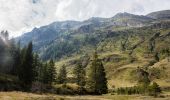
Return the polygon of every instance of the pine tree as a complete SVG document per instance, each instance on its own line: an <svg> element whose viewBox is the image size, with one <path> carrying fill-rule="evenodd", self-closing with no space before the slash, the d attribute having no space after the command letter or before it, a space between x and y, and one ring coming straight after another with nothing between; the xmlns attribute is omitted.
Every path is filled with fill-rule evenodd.
<svg viewBox="0 0 170 100"><path fill-rule="evenodd" d="M38 54L34 54L33 59L33 70L34 76L34 80L38 80L38 74L40 70L41 66L40 62L41 64Z"/></svg>
<svg viewBox="0 0 170 100"><path fill-rule="evenodd" d="M85 81L85 73L86 75L85 70L80 62L79 62L75 68L74 69L74 73L76 80L76 82L79 87L79 91L81 94L83 90L86 82Z"/></svg>
<svg viewBox="0 0 170 100"><path fill-rule="evenodd" d="M54 82L56 78L56 73L57 75L56 71L55 64L53 60L52 59L49 61L48 68L48 72L49 76L48 74L49 78L49 84L53 84L51 83Z"/></svg>
<svg viewBox="0 0 170 100"><path fill-rule="evenodd" d="M34 78L33 67L33 58L32 47L32 43L31 41L28 45L28 46L25 50L25 47L22 52L22 60L20 68L19 78L23 84L25 89L29 89L31 86L32 82Z"/></svg>
<svg viewBox="0 0 170 100"><path fill-rule="evenodd" d="M60 68L58 78L58 82L61 84L66 84L67 78L67 74L65 65L64 65Z"/></svg>
<svg viewBox="0 0 170 100"><path fill-rule="evenodd" d="M97 70L98 82L96 83L98 83L96 87L97 88L97 92L100 94L107 93L107 81L105 72L104 67L101 61L100 62L98 67L99 67Z"/></svg>
<svg viewBox="0 0 170 100"><path fill-rule="evenodd" d="M42 72L42 81L44 84L48 84L49 82L49 78L48 67L48 63L46 63L43 65Z"/></svg>
<svg viewBox="0 0 170 100"><path fill-rule="evenodd" d="M44 83L44 78L46 71L44 66L42 62L40 62L39 66L37 70L38 70L37 81L42 82L40 83Z"/></svg>
<svg viewBox="0 0 170 100"><path fill-rule="evenodd" d="M5 71L3 69L3 63L2 59L4 59L4 55L5 49L6 47L4 42L3 41L3 40L1 36L2 32L0 34L0 72L1 72Z"/></svg>
<svg viewBox="0 0 170 100"><path fill-rule="evenodd" d="M107 81L105 72L104 67L101 60L99 59L98 58L97 52L95 52L93 56L93 58L90 68L90 70L88 78L88 84L87 84L89 88L91 91L92 92L98 94L102 94L107 93Z"/></svg>

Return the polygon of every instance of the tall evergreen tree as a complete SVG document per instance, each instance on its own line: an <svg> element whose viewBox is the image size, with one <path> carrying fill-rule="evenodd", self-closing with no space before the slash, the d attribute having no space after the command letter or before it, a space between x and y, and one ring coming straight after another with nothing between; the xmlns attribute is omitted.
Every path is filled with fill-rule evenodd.
<svg viewBox="0 0 170 100"><path fill-rule="evenodd" d="M53 81L54 83L56 76L56 71L54 66L54 62L52 60L48 63L42 64L41 61L38 65L38 68L36 69L37 71L38 76L37 74L37 80L42 83L51 85Z"/></svg>
<svg viewBox="0 0 170 100"><path fill-rule="evenodd" d="M37 81L42 82L40 83L44 83L44 81L46 74L46 69L45 65L41 62L40 63L38 69Z"/></svg>
<svg viewBox="0 0 170 100"><path fill-rule="evenodd" d="M48 74L49 78L48 76L49 80L49 84L53 84L51 83L54 82L56 78L56 73L57 75L56 71L55 64L53 60L52 59L49 61L48 68L48 72L49 76Z"/></svg>
<svg viewBox="0 0 170 100"><path fill-rule="evenodd" d="M88 78L88 83L87 85L91 91L92 92L96 94L102 94L107 93L107 81L105 72L104 67L101 60L99 59L98 58L97 52L95 52L93 56L93 58L90 68L90 70Z"/></svg>
<svg viewBox="0 0 170 100"><path fill-rule="evenodd" d="M5 66L4 61L3 61L6 53L6 49L7 47L4 42L3 39L2 35L3 31L0 33L0 71L1 73L5 73Z"/></svg>
<svg viewBox="0 0 170 100"><path fill-rule="evenodd" d="M20 53L21 49L20 51L20 46L19 42L16 46L14 39L11 39L10 41L10 45L9 48L10 46L9 50L10 48L9 52L10 50L10 55L12 60L10 61L13 61L9 63L11 63L12 70L11 68L11 74L14 75L18 76L18 71L20 70L18 70L21 63L21 60L20 55L21 57Z"/></svg>
<svg viewBox="0 0 170 100"><path fill-rule="evenodd" d="M31 42L27 45L29 46L25 49L23 49L22 54L23 54L22 57L23 57L20 68L21 68L19 78L23 84L25 89L29 89L31 85L34 78L34 75L33 70L34 72L33 65L33 59L32 46L32 42Z"/></svg>
<svg viewBox="0 0 170 100"><path fill-rule="evenodd" d="M79 92L82 93L84 87L86 82L85 81L85 73L86 75L85 70L80 62L79 62L75 68L74 69L74 73L76 80L76 82L79 87Z"/></svg>
<svg viewBox="0 0 170 100"><path fill-rule="evenodd" d="M42 72L42 81L44 84L48 84L49 82L49 78L48 67L48 63L46 63L43 65Z"/></svg>
<svg viewBox="0 0 170 100"><path fill-rule="evenodd" d="M38 80L38 74L40 70L41 66L40 62L41 64L38 54L34 54L33 59L33 70L34 76L34 80Z"/></svg>
<svg viewBox="0 0 170 100"><path fill-rule="evenodd" d="M61 84L66 84L67 78L67 74L65 65L64 65L60 68L58 76L58 82Z"/></svg>

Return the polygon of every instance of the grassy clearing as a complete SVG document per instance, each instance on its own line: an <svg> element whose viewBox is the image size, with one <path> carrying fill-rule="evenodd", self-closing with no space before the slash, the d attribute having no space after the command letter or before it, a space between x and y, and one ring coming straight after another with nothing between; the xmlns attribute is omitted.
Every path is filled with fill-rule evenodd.
<svg viewBox="0 0 170 100"><path fill-rule="evenodd" d="M89 95L81 96L75 96L63 95L47 94L37 94L22 92L18 92L12 91L14 92L0 92L0 100L170 100L170 93L168 92L164 92L163 95L164 97L155 98L153 97L148 96L134 95L112 95L108 94L99 96L93 96Z"/></svg>

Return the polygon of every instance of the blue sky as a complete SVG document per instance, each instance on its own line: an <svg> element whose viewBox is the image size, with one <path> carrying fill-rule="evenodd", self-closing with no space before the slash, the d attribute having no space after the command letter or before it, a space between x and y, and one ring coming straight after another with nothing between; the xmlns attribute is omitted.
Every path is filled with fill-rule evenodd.
<svg viewBox="0 0 170 100"><path fill-rule="evenodd" d="M55 21L72 20L83 20L87 19L91 17L111 17L120 12L127 12L135 14L144 15L151 12L156 11L168 9L170 9L170 0L0 0L0 30L4 29L9 31L11 34L11 36L16 36L20 35L25 32L30 31L33 29L31 28L37 27L48 24Z"/></svg>

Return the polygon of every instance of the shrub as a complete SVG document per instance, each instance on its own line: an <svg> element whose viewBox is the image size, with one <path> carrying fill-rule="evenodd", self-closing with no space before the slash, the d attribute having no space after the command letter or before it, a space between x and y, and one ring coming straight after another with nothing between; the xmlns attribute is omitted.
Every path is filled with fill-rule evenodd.
<svg viewBox="0 0 170 100"><path fill-rule="evenodd" d="M156 82L152 82L154 83L150 86L149 87L149 95L156 97L158 96L159 93L160 95L161 91L161 90L159 86Z"/></svg>
<svg viewBox="0 0 170 100"><path fill-rule="evenodd" d="M116 92L117 92L118 95L123 94L129 95L136 94L142 94L146 95L155 96L155 97L162 92L161 91L161 90L158 84L154 82L153 83L152 85L142 84L137 86L131 87L122 87L118 88Z"/></svg>

